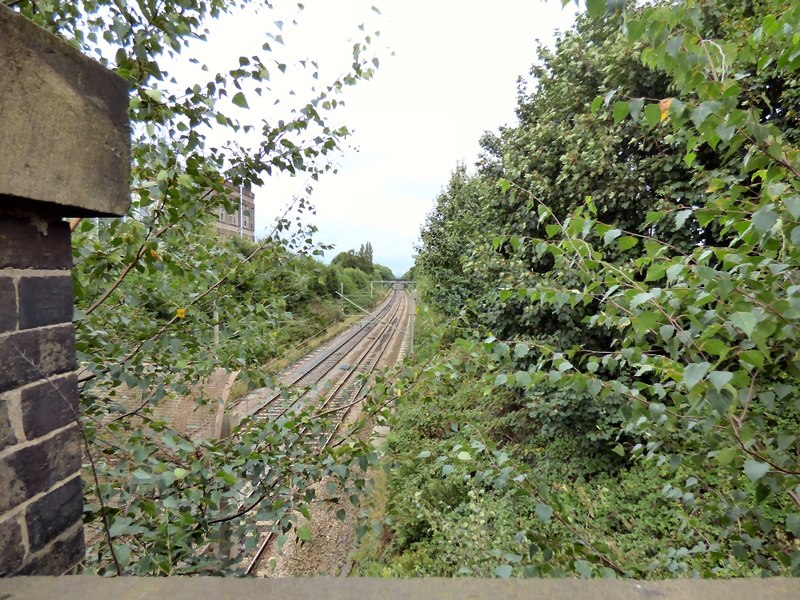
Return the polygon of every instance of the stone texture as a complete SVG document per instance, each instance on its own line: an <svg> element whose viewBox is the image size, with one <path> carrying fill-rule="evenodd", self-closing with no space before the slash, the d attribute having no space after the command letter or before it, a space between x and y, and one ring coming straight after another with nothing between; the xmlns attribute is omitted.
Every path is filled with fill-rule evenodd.
<svg viewBox="0 0 800 600"><path fill-rule="evenodd" d="M71 324L61 326L23 331L0 336L0 365L4 365L0 372L0 392L27 384L52 375L74 370L76 363L74 330Z"/></svg>
<svg viewBox="0 0 800 600"><path fill-rule="evenodd" d="M194 578L172 577L139 578L135 577L107 578L92 576L61 577L18 577L9 579L0 584L8 596L5 600L41 600L61 597L85 600L164 598L172 600L240 600L244 598L251 600L278 598L289 600L338 600L367 599L398 600L410 598L417 600L499 600L595 600L599 598L619 600L729 600L736 598L751 600L796 600L800 595L800 579L776 578L771 579L707 580L691 579L664 581L548 579L498 580L460 578L450 579L306 578L269 579L202 577Z"/></svg>
<svg viewBox="0 0 800 600"><path fill-rule="evenodd" d="M31 552L38 552L52 540L59 536L64 532L82 521L83 506L82 485L81 479L78 477L57 488L28 506L26 512L26 520Z"/></svg>
<svg viewBox="0 0 800 600"><path fill-rule="evenodd" d="M34 200L58 208L63 216L125 214L130 204L130 136L128 116L128 83L124 80L21 15L0 4L0 124L3 142L0 146L0 193L6 196L3 203L14 203L13 197Z"/></svg>
<svg viewBox="0 0 800 600"><path fill-rule="evenodd" d="M0 556L3 560L0 563L0 577L14 573L20 567L23 562L25 554L25 549L23 544L21 527L17 519L11 518L0 523Z"/></svg>
<svg viewBox="0 0 800 600"><path fill-rule="evenodd" d="M0 451L9 446L16 444L18 440L10 422L9 415L9 401L0 394Z"/></svg>
<svg viewBox="0 0 800 600"><path fill-rule="evenodd" d="M28 575L32 574L45 575L62 575L67 573L84 559L84 548L83 527L79 526L63 539L57 540L44 550L33 556L27 564L19 570L18 575ZM64 598L73 598L68 593Z"/></svg>
<svg viewBox="0 0 800 600"><path fill-rule="evenodd" d="M44 217L32 214L24 215L13 215L5 214L0 216L0 268L35 269L70 269L72 264L69 224L52 215ZM6 202L0 194L0 209Z"/></svg>
<svg viewBox="0 0 800 600"><path fill-rule="evenodd" d="M61 323L71 322L73 317L73 281L70 273L63 276L51 276L23 277L18 281L19 304L19 329L25 329Z"/></svg>
<svg viewBox="0 0 800 600"><path fill-rule="evenodd" d="M81 454L78 429L74 427L64 431L49 439L37 444L21 448L0 459L0 514L38 494L47 490L62 480L72 475L81 468Z"/></svg>
<svg viewBox="0 0 800 600"><path fill-rule="evenodd" d="M29 439L34 439L74 422L78 411L78 401L77 380L74 374L69 375L44 381L36 385L24 388L21 392L21 407L25 436Z"/></svg>
<svg viewBox="0 0 800 600"><path fill-rule="evenodd" d="M7 277L0 275L0 332L3 332L16 329L17 325L17 303L15 282L11 277Z"/></svg>

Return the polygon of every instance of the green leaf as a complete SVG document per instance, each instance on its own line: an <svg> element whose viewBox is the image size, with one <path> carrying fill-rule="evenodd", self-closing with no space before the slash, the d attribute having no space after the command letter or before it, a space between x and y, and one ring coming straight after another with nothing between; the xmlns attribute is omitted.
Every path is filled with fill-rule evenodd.
<svg viewBox="0 0 800 600"><path fill-rule="evenodd" d="M680 211L676 213L675 218L676 227L681 229L684 225L689 216L691 216L692 212L690 209L686 209Z"/></svg>
<svg viewBox="0 0 800 600"><path fill-rule="evenodd" d="M693 363L686 366L684 370L684 382L689 390L695 387L704 377L711 365L707 362L701 362L699 363Z"/></svg>
<svg viewBox="0 0 800 600"><path fill-rule="evenodd" d="M630 114L633 120L638 120L641 114L644 103L644 98L636 98L627 103L629 104Z"/></svg>
<svg viewBox="0 0 800 600"><path fill-rule="evenodd" d="M587 8L588 15L594 18L603 16L605 14L607 6L606 4L607 0L586 0Z"/></svg>
<svg viewBox="0 0 800 600"><path fill-rule="evenodd" d="M579 575L585 579L590 579L592 576L592 572L591 565L589 562L582 560L576 560L574 564L575 568Z"/></svg>
<svg viewBox="0 0 800 600"><path fill-rule="evenodd" d="M546 504L541 503L537 503L535 508L535 512L537 516L542 522L547 523L552 519L553 514L553 510L551 506Z"/></svg>
<svg viewBox="0 0 800 600"><path fill-rule="evenodd" d="M494 571L497 576L503 579L507 579L510 578L513 572L513 567L510 565L500 565L495 567Z"/></svg>
<svg viewBox="0 0 800 600"><path fill-rule="evenodd" d="M546 233L549 238L554 238L560 234L562 230L561 226L554 224L548 224L545 228Z"/></svg>
<svg viewBox="0 0 800 600"><path fill-rule="evenodd" d="M515 358L520 358L525 356L530 352L530 348L527 344L523 343L518 343L515 347L514 354Z"/></svg>
<svg viewBox="0 0 800 600"><path fill-rule="evenodd" d="M310 526L306 524L297 529L297 534L298 538L303 541L309 541L313 538L312 533Z"/></svg>
<svg viewBox="0 0 800 600"><path fill-rule="evenodd" d="M614 120L618 123L624 120L628 116L630 109L628 102L622 101L618 101L614 103L613 112Z"/></svg>
<svg viewBox="0 0 800 600"><path fill-rule="evenodd" d="M795 195L790 197L783 200L785 207L787 208L794 219L800 219L800 196Z"/></svg>
<svg viewBox="0 0 800 600"><path fill-rule="evenodd" d="M745 461L744 466L744 470L751 481L755 482L762 478L771 469L769 464L750 459Z"/></svg>
<svg viewBox="0 0 800 600"><path fill-rule="evenodd" d="M163 95L161 91L157 89L153 88L145 89L145 94L152 100L157 103L163 103Z"/></svg>
<svg viewBox="0 0 800 600"><path fill-rule="evenodd" d="M758 232L764 233L770 230L777 222L778 218L778 214L772 205L769 205L762 208L753 214L753 225Z"/></svg>
<svg viewBox="0 0 800 600"><path fill-rule="evenodd" d="M454 472L456 468L449 464L446 464L442 466L442 476L446 476Z"/></svg>
<svg viewBox="0 0 800 600"><path fill-rule="evenodd" d="M140 468L133 472L133 476L137 479L144 481L148 481L152 479L151 473L147 472Z"/></svg>
<svg viewBox="0 0 800 600"><path fill-rule="evenodd" d="M131 553L132 549L130 544L124 543L126 544L114 544L114 553L117 560L122 568L124 568L128 565L130 561Z"/></svg>
<svg viewBox="0 0 800 600"><path fill-rule="evenodd" d="M740 452L738 448L730 447L717 451L716 455L716 459L719 464L724 465L728 465L738 456Z"/></svg>
<svg viewBox="0 0 800 600"><path fill-rule="evenodd" d="M431 456L431 452L427 450L424 450L419 453L416 458L419 459L425 459L430 457Z"/></svg>
<svg viewBox="0 0 800 600"><path fill-rule="evenodd" d="M712 113L720 108L721 104L716 101L707 101L702 103L692 111L691 118L696 127L699 128Z"/></svg>
<svg viewBox="0 0 800 600"><path fill-rule="evenodd" d="M516 384L520 387L529 387L532 382L532 378L530 374L526 371L518 371L515 375Z"/></svg>
<svg viewBox="0 0 800 600"><path fill-rule="evenodd" d="M638 238L631 236L624 236L619 239L619 246L621 251L625 251L632 248L638 244Z"/></svg>
<svg viewBox="0 0 800 600"><path fill-rule="evenodd" d="M800 538L800 514L794 513L786 516L786 527L795 537Z"/></svg>
<svg viewBox="0 0 800 600"><path fill-rule="evenodd" d="M242 108L249 109L249 106L243 93L240 91L235 94L232 99L233 104Z"/></svg>
<svg viewBox="0 0 800 600"><path fill-rule="evenodd" d="M608 246L610 244L622 234L622 231L618 229L611 229L605 233L603 237L604 245Z"/></svg>
<svg viewBox="0 0 800 600"><path fill-rule="evenodd" d="M731 317L731 322L745 333L749 337L751 337L757 322L756 316L752 313L746 312L735 312Z"/></svg>
<svg viewBox="0 0 800 600"><path fill-rule="evenodd" d="M719 371L713 371L709 374L708 378L717 391L721 391L724 386L728 384L733 377L733 374L729 372Z"/></svg>
<svg viewBox="0 0 800 600"><path fill-rule="evenodd" d="M658 125L661 119L661 109L658 104L648 104L644 109L644 118L648 126L652 128Z"/></svg>
<svg viewBox="0 0 800 600"><path fill-rule="evenodd" d="M463 451L462 451L457 454L457 458L462 461L466 462L472 460L472 457L469 452Z"/></svg>

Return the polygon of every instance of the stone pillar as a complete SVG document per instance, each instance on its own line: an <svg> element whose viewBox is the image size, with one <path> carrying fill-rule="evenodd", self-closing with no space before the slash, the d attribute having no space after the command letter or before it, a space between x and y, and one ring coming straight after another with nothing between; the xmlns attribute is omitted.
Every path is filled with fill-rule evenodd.
<svg viewBox="0 0 800 600"><path fill-rule="evenodd" d="M72 256L70 230L65 217L122 215L129 208L130 148L127 82L13 11L0 4L0 575L27 574L62 574L83 559L81 460L82 446L79 428L73 312Z"/></svg>

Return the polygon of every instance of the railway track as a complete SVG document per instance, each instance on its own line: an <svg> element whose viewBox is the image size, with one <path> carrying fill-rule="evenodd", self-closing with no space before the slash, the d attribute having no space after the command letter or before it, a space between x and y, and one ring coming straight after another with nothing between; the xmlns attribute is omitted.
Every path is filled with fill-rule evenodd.
<svg viewBox="0 0 800 600"><path fill-rule="evenodd" d="M276 389L258 391L256 399L250 398L243 408L237 408L240 415L262 420L278 420L288 412L302 409L314 402L317 416L329 417L332 426L312 442L319 452L336 443L341 428L359 407L368 390L371 374L392 357L399 348L405 334L409 311L408 293L395 288L376 310L357 325L317 350L294 368L285 373L281 379L282 388L301 388L296 396L287 398L283 391ZM269 531L248 563L247 574L255 572L265 551L273 541L274 534Z"/></svg>
<svg viewBox="0 0 800 600"><path fill-rule="evenodd" d="M298 408L314 397L314 393L330 386L335 386L342 378L350 375L353 370L357 371L363 360L357 354L364 341L374 338L376 330L384 331L390 326L403 331L402 323L391 322L396 316L398 309L403 303L402 293L395 290L375 311L355 326L321 347L280 377L281 388L300 391L299 397L291 398L286 397L282 389L272 389L259 390L248 395L244 406L233 407L240 418L247 416L260 419L275 420L290 411Z"/></svg>

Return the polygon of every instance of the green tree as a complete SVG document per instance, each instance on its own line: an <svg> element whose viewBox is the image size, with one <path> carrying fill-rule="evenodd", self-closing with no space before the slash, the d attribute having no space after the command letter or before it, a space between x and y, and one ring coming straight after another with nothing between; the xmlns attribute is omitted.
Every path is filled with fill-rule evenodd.
<svg viewBox="0 0 800 600"><path fill-rule="evenodd" d="M166 399L187 394L188 386L220 367L243 371L243 378L265 383L262 361L281 352L285 322L295 320L292 309L312 292L293 271L298 255L319 252L310 240L314 228L289 219L290 210L308 211L311 184L276 222L272 232L252 248L211 242L208 228L217 207L233 209L222 182L255 187L277 172L302 174L312 183L329 170L328 156L340 150L348 132L333 116L344 88L371 77L375 63L369 49L374 33L354 42L351 68L328 82L312 60L293 66L281 56L283 21L266 19L261 53L242 57L217 74L204 67L195 82L181 82L167 69L181 57L195 63L194 44L202 42L215 19L255 4L266 18L273 9L271 3L233 0L173 0L129 2L114 0L3 0L13 8L110 67L130 83L132 135L132 209L125 219L80 221L73 235L82 434L86 443L86 521L101 533L91 537L86 569L102 573L164 574L222 571L233 566L210 551L226 529L244 550L253 547L257 519L286 532L313 497L308 486L328 473L352 494L364 478L355 456L346 451L334 457L316 451L308 440L297 435L303 415L277 423L244 422L234 435L222 440L202 440L172 430L153 410ZM290 107L271 91L272 82L291 71L310 82L311 94ZM141 392L142 404L132 408L120 399L123 388ZM280 118L260 114L250 108L266 99ZM211 129L232 142L222 147L208 142ZM252 146L234 141L253 131L259 134ZM303 426L311 432L321 426L313 422Z"/></svg>
<svg viewBox="0 0 800 600"><path fill-rule="evenodd" d="M360 270L367 275L371 275L373 270L372 253L372 248L370 243L360 245L359 251L351 250L337 254L332 260L331 264L340 266L343 268L354 268Z"/></svg>
<svg viewBox="0 0 800 600"><path fill-rule="evenodd" d="M438 377L467 378L459 353L472 352L470 361L487 360L483 376L472 375L478 398L495 397L494 441L479 436L470 443L487 457L476 485L501 478L499 441L516 443L532 465L520 460L504 481L516 475L543 527L559 518L559 531L532 526L525 537L547 547L553 558L533 561L537 569L564 569L582 574L620 573L797 574L800 567L800 466L797 459L800 402L795 338L798 321L799 172L796 116L799 60L796 3L767 0L747 3L694 0L624 7L622 2L588 1L589 15L558 40L554 51L541 51L534 89L520 94L520 125L483 138L484 152L475 175L466 178L466 187L480 191L471 211L463 208L465 196L451 184L424 229L416 267L432 280L427 296L439 310L460 318L452 334L462 336L437 363L424 365ZM637 486L658 497L658 512L641 514L642 519L675 518L682 532L652 529L666 548L649 564L613 559L612 543L625 532L601 530L599 539L569 524L577 495L548 478L563 472L581 478L623 486L639 476ZM438 398L440 384L433 380L423 397ZM669 483L647 488L648 477ZM515 573L514 561L497 573ZM562 459L547 451L549 447L561 449ZM570 538L585 549L568 548Z"/></svg>

